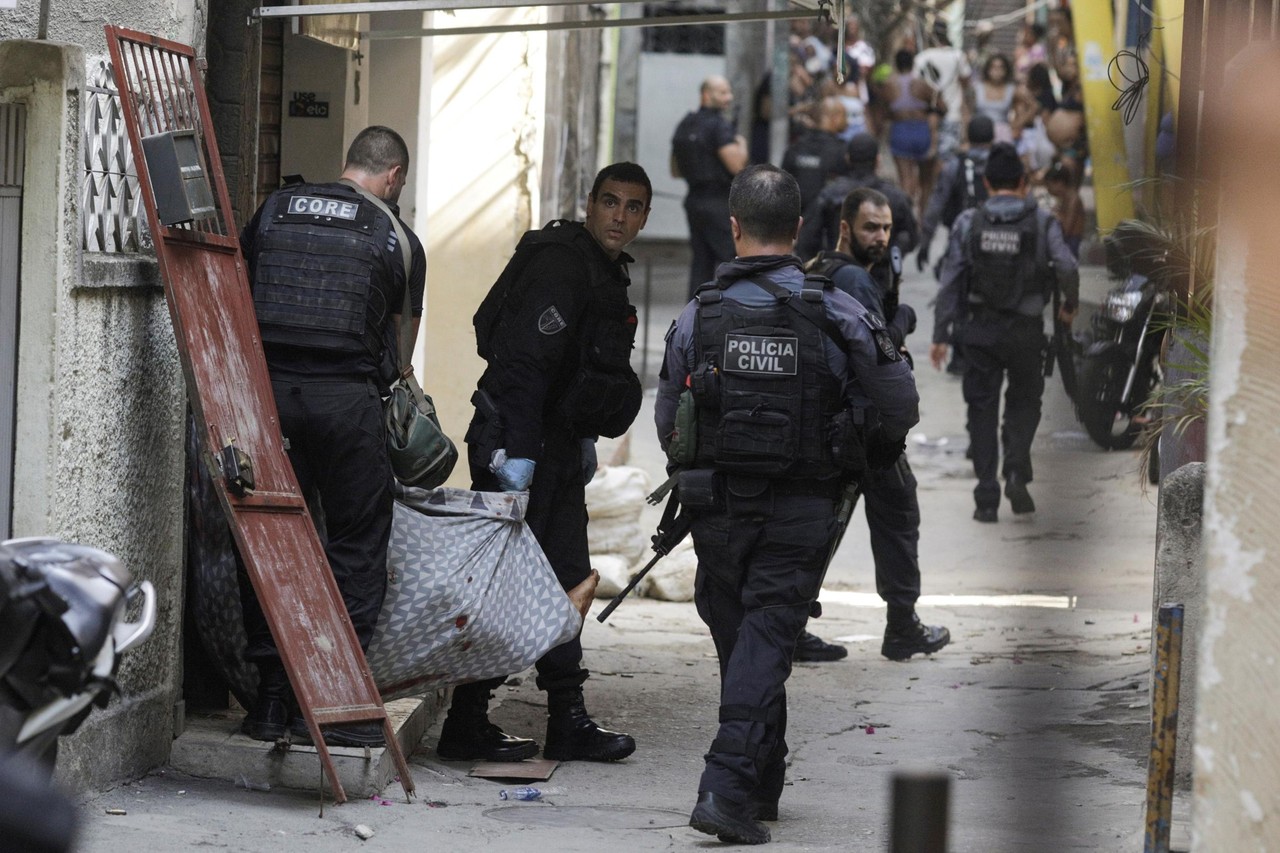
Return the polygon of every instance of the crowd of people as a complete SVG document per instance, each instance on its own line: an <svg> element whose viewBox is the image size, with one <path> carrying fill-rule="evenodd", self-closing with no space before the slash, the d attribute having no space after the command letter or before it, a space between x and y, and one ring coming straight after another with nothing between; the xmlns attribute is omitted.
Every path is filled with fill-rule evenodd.
<svg viewBox="0 0 1280 853"><path fill-rule="evenodd" d="M812 158L806 173L802 156L815 148L815 137L831 137L846 143L859 133L869 133L891 156L898 184L912 201L914 216L923 218L935 186L948 163L973 144L964 131L972 116L987 116L993 125L993 141L1014 143L1027 172L1031 192L1041 205L1057 215L1072 246L1078 250L1085 226L1079 195L1089 157L1080 76L1069 8L1051 9L1045 23L1023 23L1012 57L992 47L993 26L987 21L974 24L969 50L953 45L947 23L939 19L923 38L910 28L882 41L883 55L864 39L860 21L853 15L846 20L843 56L837 57L837 29L823 20L793 22L788 88L789 144L783 166L800 180L807 211L815 180ZM771 115L767 77L756 94L757 126L765 126ZM751 141L750 162L769 160L767 133L755 133ZM824 182L847 171L848 163L829 168ZM835 106L844 106L844 121L834 119Z"/></svg>

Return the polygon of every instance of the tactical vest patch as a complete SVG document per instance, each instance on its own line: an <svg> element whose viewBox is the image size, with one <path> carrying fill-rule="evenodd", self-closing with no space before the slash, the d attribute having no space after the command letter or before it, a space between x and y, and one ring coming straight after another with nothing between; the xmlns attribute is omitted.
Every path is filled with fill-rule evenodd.
<svg viewBox="0 0 1280 853"><path fill-rule="evenodd" d="M1015 256L1021 251L1021 232L1013 229L983 229L979 236L979 250L984 253L1009 256Z"/></svg>
<svg viewBox="0 0 1280 853"><path fill-rule="evenodd" d="M797 375L799 347L799 340L795 337L785 337L765 336L731 333L726 335L725 342L723 370L730 373L778 376L792 376Z"/></svg>
<svg viewBox="0 0 1280 853"><path fill-rule="evenodd" d="M539 317L537 323L539 332L548 336L556 334L567 328L567 323L554 305L545 310Z"/></svg>
<svg viewBox="0 0 1280 853"><path fill-rule="evenodd" d="M352 221L356 220L360 206L358 202L349 202L325 198L296 195L290 198L288 209L288 214L322 216L336 218Z"/></svg>

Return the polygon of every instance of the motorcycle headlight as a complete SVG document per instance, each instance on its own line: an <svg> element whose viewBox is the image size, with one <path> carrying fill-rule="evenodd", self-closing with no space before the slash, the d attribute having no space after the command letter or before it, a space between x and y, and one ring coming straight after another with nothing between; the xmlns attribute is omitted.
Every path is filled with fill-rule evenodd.
<svg viewBox="0 0 1280 853"><path fill-rule="evenodd" d="M1142 300L1142 293L1137 291L1111 291L1107 296L1103 305L1103 313L1108 319L1118 323L1126 323L1133 317L1135 310Z"/></svg>

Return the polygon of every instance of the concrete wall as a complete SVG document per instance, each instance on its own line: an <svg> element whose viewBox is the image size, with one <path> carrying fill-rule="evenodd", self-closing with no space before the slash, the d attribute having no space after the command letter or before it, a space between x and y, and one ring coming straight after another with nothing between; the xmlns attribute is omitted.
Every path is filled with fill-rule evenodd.
<svg viewBox="0 0 1280 853"><path fill-rule="evenodd" d="M78 46L41 42L0 42L0 98L26 103L28 112L26 204L23 212L14 535L49 535L89 543L119 555L136 577L152 580L159 594L158 625L152 638L124 662L119 678L123 693L106 712L93 713L75 736L64 740L58 774L73 784L89 786L138 773L167 759L178 683L178 646L182 593L182 417L185 401L174 341L153 259L131 256L84 255L80 249L81 122L86 56Z"/></svg>
<svg viewBox="0 0 1280 853"><path fill-rule="evenodd" d="M1280 598L1280 527L1275 523L1276 471L1280 469L1280 444L1275 433L1280 414L1275 365L1280 346L1280 295L1275 278L1280 265L1280 241L1274 239L1280 220L1274 201L1280 197L1280 175L1273 163L1280 136L1280 92L1251 86L1248 82L1280 77L1280 45L1256 42L1228 65L1220 94L1206 99L1210 111L1204 124L1214 143L1203 149L1223 176L1218 210L1205 513L1207 609L1199 661L1193 849L1208 851L1274 850L1280 848L1280 746L1273 735L1280 727L1276 688L1280 681L1280 620L1276 619L1275 604Z"/></svg>
<svg viewBox="0 0 1280 853"><path fill-rule="evenodd" d="M426 244L425 230L426 218L420 207L420 200L425 197L425 170L426 142L429 133L432 41L428 39L370 40L362 49L367 55L361 74L362 103L367 104L367 123L385 125L401 133L411 153L411 164L399 202L402 217ZM421 12L377 13L371 16L371 29L411 29L424 27L425 13Z"/></svg>
<svg viewBox="0 0 1280 853"><path fill-rule="evenodd" d="M523 231L541 223L540 196L547 72L546 36L538 32L496 35L440 36L433 38L430 131L426 144L425 228L421 212L417 223L427 242L429 311L425 331L425 357L417 366L425 388L435 399L444 427L459 445L471 416L469 400L484 365L476 353L471 317L510 257ZM524 7L502 10L479 10L433 15L435 26L534 23L544 14L539 8ZM465 460L454 474L450 484L466 484Z"/></svg>
<svg viewBox="0 0 1280 853"><path fill-rule="evenodd" d="M1179 603L1184 605L1183 633L1175 765L1175 786L1181 790L1189 790L1193 779L1194 737L1196 714L1196 683L1198 671L1197 638L1203 634L1205 592L1202 523L1205 467L1202 462L1185 465L1163 478L1160 487L1157 526L1155 574L1153 589L1152 626L1156 625L1158 609L1164 604Z"/></svg>
<svg viewBox="0 0 1280 853"><path fill-rule="evenodd" d="M158 35L186 44L196 46L197 52L202 52L208 4L211 0L97 0L97 2L50 2L47 40L77 45L83 49L90 63L107 56L103 26L113 24ZM19 0L17 9L0 9L0 40L38 38L40 0Z"/></svg>
<svg viewBox="0 0 1280 853"><path fill-rule="evenodd" d="M726 57L690 54L642 53L639 58L637 131L635 152L636 160L647 170L653 185L654 195L651 214L640 238L650 240L667 239L688 240L688 227L682 203L689 187L684 180L672 177L669 168L671 140L677 125L687 113L699 108L701 83L708 76L727 73ZM735 105L750 104L750 93L734 89Z"/></svg>
<svg viewBox="0 0 1280 853"><path fill-rule="evenodd" d="M356 131L363 128L364 109L359 110L360 116L349 116L353 109L354 88L351 84L355 69L350 52L307 38L286 33L284 39L283 107L281 117L281 175L300 174L311 182L334 180L339 177L346 146L355 134L348 132L348 122L359 124ZM289 103L299 91L314 94L317 100L328 103L328 118L290 117Z"/></svg>

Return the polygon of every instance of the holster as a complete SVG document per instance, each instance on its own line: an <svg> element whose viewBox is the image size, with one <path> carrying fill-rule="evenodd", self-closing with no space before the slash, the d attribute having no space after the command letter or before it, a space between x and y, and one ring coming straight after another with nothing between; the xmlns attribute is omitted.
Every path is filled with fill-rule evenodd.
<svg viewBox="0 0 1280 853"><path fill-rule="evenodd" d="M468 458L472 468L487 469L494 452L504 447L504 424L494 402L488 393L482 389L478 389L472 394L471 402L476 410L464 439L468 447Z"/></svg>

